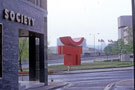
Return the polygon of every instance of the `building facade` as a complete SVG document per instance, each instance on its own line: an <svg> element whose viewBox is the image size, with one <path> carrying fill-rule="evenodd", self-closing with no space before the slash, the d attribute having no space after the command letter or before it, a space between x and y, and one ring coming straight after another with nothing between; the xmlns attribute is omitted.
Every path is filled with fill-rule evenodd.
<svg viewBox="0 0 135 90"><path fill-rule="evenodd" d="M19 90L19 83L18 76L19 78L18 69L18 58L19 54L18 53L19 48L18 46L19 42L18 41L19 37L28 37L29 39L29 77L30 81L35 81L37 80L36 76L38 71L38 76L39 76L38 80L46 85L48 84L48 78L47 56L47 1L45 0L0 0L0 90ZM36 46L37 42L37 38L39 40L38 43L39 47L37 52L37 50ZM37 67L37 63L38 65L40 67Z"/></svg>
<svg viewBox="0 0 135 90"><path fill-rule="evenodd" d="M126 45L127 43L128 45L129 41L133 40L132 27L132 16L120 16L118 19L118 39L119 39L123 40Z"/></svg>
<svg viewBox="0 0 135 90"><path fill-rule="evenodd" d="M133 33L132 29L133 31L132 26L132 16L120 16L118 19L118 39L124 41L124 44L129 44L132 40L133 42ZM120 54L119 58L120 58L121 61L133 61L133 54L131 53L129 54Z"/></svg>

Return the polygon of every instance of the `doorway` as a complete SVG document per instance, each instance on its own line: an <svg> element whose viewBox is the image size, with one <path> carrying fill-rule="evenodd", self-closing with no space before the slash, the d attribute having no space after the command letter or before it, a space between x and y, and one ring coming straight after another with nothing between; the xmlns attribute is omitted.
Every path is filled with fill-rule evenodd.
<svg viewBox="0 0 135 90"><path fill-rule="evenodd" d="M28 74L26 78L23 78L25 82L26 81L36 81L43 82L44 84L45 80L45 74L44 65L45 67L44 58L44 35L37 33L24 30L19 30L19 40L22 39L21 43L20 41L19 44L22 43L22 47L24 46L26 47L25 54L27 53L27 60L25 62L21 59L22 61L20 65L19 64L19 69L21 64L22 64L22 67L24 63L25 68L23 68L24 73L25 72L28 72ZM20 58L21 53L19 56ZM20 61L19 62L20 64ZM21 72L21 69L20 70Z"/></svg>

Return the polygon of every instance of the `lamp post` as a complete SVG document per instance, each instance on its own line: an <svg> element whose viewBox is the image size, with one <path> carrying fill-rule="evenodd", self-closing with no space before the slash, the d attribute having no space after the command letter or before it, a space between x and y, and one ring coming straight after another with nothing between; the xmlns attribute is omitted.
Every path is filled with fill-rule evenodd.
<svg viewBox="0 0 135 90"><path fill-rule="evenodd" d="M96 46L95 40L95 38L96 40L95 35L99 35L101 33L91 34L90 32L90 36L93 35L93 39L94 45L94 53L95 54L94 57L96 54L95 46Z"/></svg>

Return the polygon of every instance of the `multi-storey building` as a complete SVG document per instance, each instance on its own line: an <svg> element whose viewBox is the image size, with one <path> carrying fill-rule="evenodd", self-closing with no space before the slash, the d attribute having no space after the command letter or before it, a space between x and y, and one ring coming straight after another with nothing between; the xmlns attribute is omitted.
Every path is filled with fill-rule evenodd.
<svg viewBox="0 0 135 90"><path fill-rule="evenodd" d="M132 16L120 16L118 19L118 39L125 41L124 42L124 44L128 44L132 41L133 41L132 25ZM120 60L123 61L133 61L133 54L132 53L130 54L120 54Z"/></svg>
<svg viewBox="0 0 135 90"><path fill-rule="evenodd" d="M0 0L0 90L19 90L19 83L18 76L19 78L18 69L18 61L19 53L18 55L19 47L19 43L18 41L19 37L28 37L29 39L29 80L32 81L36 81L36 80L45 84L46 86L48 81L47 75L48 71L47 64L47 0ZM37 45L38 43L39 47L37 48L36 44Z"/></svg>
<svg viewBox="0 0 135 90"><path fill-rule="evenodd" d="M118 19L118 39L119 39L123 40L125 44L128 44L130 40L131 41L133 39L132 28L132 16L120 16Z"/></svg>

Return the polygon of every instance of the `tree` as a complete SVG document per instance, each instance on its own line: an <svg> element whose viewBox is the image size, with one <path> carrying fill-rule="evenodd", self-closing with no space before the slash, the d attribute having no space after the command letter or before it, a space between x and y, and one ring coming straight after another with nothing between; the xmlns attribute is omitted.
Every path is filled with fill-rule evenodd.
<svg viewBox="0 0 135 90"><path fill-rule="evenodd" d="M133 42L131 40L129 43L124 45L123 49L123 53L127 54L128 53L133 53Z"/></svg>
<svg viewBox="0 0 135 90"><path fill-rule="evenodd" d="M126 39L128 42L133 42L133 31L132 27L129 27L125 30L127 34Z"/></svg>
<svg viewBox="0 0 135 90"><path fill-rule="evenodd" d="M134 52L133 51L133 42L131 41L130 40L128 44L125 44L123 40L119 40L113 43L114 44L108 45L106 48L105 46L104 53L105 51L106 55L111 54L126 54ZM109 54L108 52L109 50Z"/></svg>
<svg viewBox="0 0 135 90"><path fill-rule="evenodd" d="M29 49L28 45L28 41L29 43L28 38L19 38L19 68L21 72L23 71L22 66L22 60L27 59L28 59L29 55L28 47Z"/></svg>
<svg viewBox="0 0 135 90"><path fill-rule="evenodd" d="M108 46L104 48L104 51L107 56L112 54L112 47L110 46Z"/></svg>
<svg viewBox="0 0 135 90"><path fill-rule="evenodd" d="M126 27L128 28L124 29L124 37L123 38L125 39L121 40L116 40L118 41L114 42L114 44L109 47L108 45L104 50L106 54L108 48L111 48L111 53L116 54L128 54L133 53L133 31L132 27Z"/></svg>

